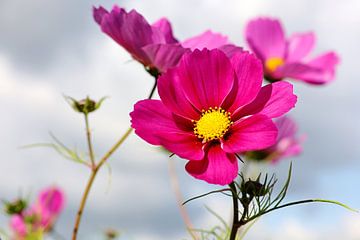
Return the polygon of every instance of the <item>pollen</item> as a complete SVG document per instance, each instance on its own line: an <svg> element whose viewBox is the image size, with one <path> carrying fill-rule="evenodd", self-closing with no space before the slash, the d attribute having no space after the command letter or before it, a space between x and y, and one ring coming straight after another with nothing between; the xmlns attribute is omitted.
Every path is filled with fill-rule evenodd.
<svg viewBox="0 0 360 240"><path fill-rule="evenodd" d="M265 67L268 71L273 72L279 67L283 65L284 65L284 59L282 58L277 57L274 57L267 59L265 65Z"/></svg>
<svg viewBox="0 0 360 240"><path fill-rule="evenodd" d="M230 127L233 123L231 120L230 113L222 109L217 107L213 108L210 107L207 111L203 110L201 117L198 121L194 121L194 132L197 137L203 140L203 143L222 138L226 133Z"/></svg>

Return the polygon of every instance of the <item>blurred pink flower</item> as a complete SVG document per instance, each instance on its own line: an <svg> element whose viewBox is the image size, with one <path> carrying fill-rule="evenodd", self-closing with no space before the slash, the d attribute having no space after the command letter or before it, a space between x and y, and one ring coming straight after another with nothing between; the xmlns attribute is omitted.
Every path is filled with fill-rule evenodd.
<svg viewBox="0 0 360 240"><path fill-rule="evenodd" d="M44 232L50 231L62 210L64 206L64 195L60 188L54 187L50 187L41 191L35 203L28 209L27 209L20 214L13 215L10 220L10 226L13 231L15 235L16 240L22 239L34 233L39 231Z"/></svg>
<svg viewBox="0 0 360 240"><path fill-rule="evenodd" d="M181 157L190 160L186 166L187 172L194 177L215 184L225 185L231 183L236 177L238 173L238 165L235 153L266 148L276 142L277 130L271 118L279 117L294 107L297 99L293 92L292 85L284 81L261 87L263 75L261 62L253 55L246 52L238 53L229 58L220 50L204 50L196 50L183 56L178 66L169 70L158 79L158 89L161 100L145 100L137 102L131 115L133 128L138 135L150 144L162 146Z"/></svg>
<svg viewBox="0 0 360 240"><path fill-rule="evenodd" d="M211 49L218 48L222 49L226 54L231 55L242 49L228 43L227 37L221 35L210 31L207 31L199 35L181 42L176 39L173 34L170 22L165 17L150 25L143 16L134 10L127 12L122 8L115 5L110 13L101 6L97 8L93 7L93 15L95 20L101 27L102 31L108 35L131 54L133 58L141 63L148 69L155 70L158 72L165 72L168 68L176 65L184 53L191 50L198 49L207 48Z"/></svg>
<svg viewBox="0 0 360 240"><path fill-rule="evenodd" d="M246 26L245 33L247 42L252 51L263 61L265 76L269 81L277 81L286 78L292 78L312 84L324 84L333 80L335 75L335 66L339 63L339 59L336 53L332 51L324 53L317 57L310 59L307 57L313 48L315 43L315 35L313 32L297 33L292 35L289 39L285 39L284 31L279 20L270 18L257 18L250 21Z"/></svg>
<svg viewBox="0 0 360 240"><path fill-rule="evenodd" d="M302 143L304 140L305 136L297 137L298 126L294 120L287 116L284 116L274 120L275 124L278 129L278 134L276 142L274 145L263 150L258 151L248 152L246 155L251 159L271 161L272 163L276 163L280 160L286 158L299 155L302 151Z"/></svg>

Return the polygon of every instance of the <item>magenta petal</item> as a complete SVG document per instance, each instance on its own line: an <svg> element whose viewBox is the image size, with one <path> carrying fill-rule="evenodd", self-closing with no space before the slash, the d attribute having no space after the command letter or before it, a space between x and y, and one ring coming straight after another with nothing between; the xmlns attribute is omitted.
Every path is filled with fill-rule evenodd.
<svg viewBox="0 0 360 240"><path fill-rule="evenodd" d="M232 58L235 54L244 52L243 48L237 46L232 44L228 44L224 45L217 48L222 51L228 58Z"/></svg>
<svg viewBox="0 0 360 240"><path fill-rule="evenodd" d="M210 146L204 159L200 161L189 161L186 165L186 169L188 173L194 177L205 181L211 184L215 184L224 185L231 183L237 176L238 172L238 163L236 159L234 154L228 154L221 149L219 144Z"/></svg>
<svg viewBox="0 0 360 240"><path fill-rule="evenodd" d="M195 134L183 133L169 133L168 135L164 134L162 134L159 138L161 145L165 147L166 149L182 158L194 160L199 160L203 159L205 154L203 149L203 145L204 145L201 141Z"/></svg>
<svg viewBox="0 0 360 240"><path fill-rule="evenodd" d="M222 143L222 147L226 152L231 153L235 153L263 149L268 147L272 145L276 142L277 133L277 129L274 123L267 116L263 115L254 115L243 120L239 120L233 124L227 137L223 139Z"/></svg>
<svg viewBox="0 0 360 240"><path fill-rule="evenodd" d="M279 140L283 138L294 138L298 130L298 127L296 123L290 117L284 116L275 120L275 123L278 129L278 138Z"/></svg>
<svg viewBox="0 0 360 240"><path fill-rule="evenodd" d="M234 83L234 77L235 79L234 71L229 60L224 53L217 49L211 50L204 49L203 51L196 50L190 54L185 54L176 69L179 77L180 85L183 86L184 92L186 96L195 107L199 110L206 110L211 107L216 107L220 106L230 91Z"/></svg>
<svg viewBox="0 0 360 240"><path fill-rule="evenodd" d="M318 57L306 64L304 63L292 63L286 64L278 69L276 73L282 76L282 77L286 77L301 80L308 83L313 84L324 84L329 82L333 80L335 75L335 68L339 61L338 56L333 52L329 52Z"/></svg>
<svg viewBox="0 0 360 240"><path fill-rule="evenodd" d="M293 94L293 85L285 81L279 81L262 87L258 95L254 101L235 112L233 118L235 120L242 116L252 115L257 114L262 114L272 118L280 117L294 107L297 100L297 96Z"/></svg>
<svg viewBox="0 0 360 240"><path fill-rule="evenodd" d="M58 215L62 210L63 209L65 200L64 199L64 195L61 189L55 187L51 187L51 188L43 190L39 195L38 200L39 207L44 210L48 212L52 215Z"/></svg>
<svg viewBox="0 0 360 240"><path fill-rule="evenodd" d="M188 39L182 42L181 43L182 46L186 48L190 48L192 50L198 49L201 50L204 48L210 49L214 49L220 47L220 46L228 44L228 39L227 37L217 33L213 33L213 32L209 30L207 31L194 37Z"/></svg>
<svg viewBox="0 0 360 240"><path fill-rule="evenodd" d="M228 110L229 112L233 112L240 107L252 101L256 97L260 90L262 84L263 78L263 69L262 64L254 55L247 52L242 52L234 55L231 59L232 66L236 73L237 77L237 81L234 85L232 90L228 96L224 104L224 108Z"/></svg>
<svg viewBox="0 0 360 240"><path fill-rule="evenodd" d="M156 145L161 145L158 136L174 133L186 134L189 131L186 131L186 125L182 123L177 125L177 120L173 114L173 113L168 110L160 100L142 100L137 102L134 106L134 111L130 113L132 126L135 130L135 133L145 140L151 144Z"/></svg>
<svg viewBox="0 0 360 240"><path fill-rule="evenodd" d="M165 42L168 43L178 43L178 41L173 35L173 33L171 25L167 18L162 18L152 24L152 27L157 29L161 32L165 39Z"/></svg>
<svg viewBox="0 0 360 240"><path fill-rule="evenodd" d="M189 101L184 94L183 90L178 73L176 69L170 69L160 76L158 80L158 89L159 95L164 105L176 114L184 117L191 120L196 120L200 118L201 112L196 109Z"/></svg>
<svg viewBox="0 0 360 240"><path fill-rule="evenodd" d="M107 10L101 6L97 8L95 7L93 7L93 16L95 21L100 25L101 25L102 20L105 15L109 14Z"/></svg>
<svg viewBox="0 0 360 240"><path fill-rule="evenodd" d="M285 49L286 45L284 33L281 24L277 19L265 18L258 18L249 22L246 27L245 32L247 42L252 51L263 61L270 58L274 57L278 57L283 58L285 54Z"/></svg>
<svg viewBox="0 0 360 240"><path fill-rule="evenodd" d="M149 44L155 43L153 39L158 39L160 38L157 34L153 32L152 28L142 16L134 10L128 13L123 9L115 6L110 13L103 16L101 23L101 29L129 52L135 59L148 66L149 61L141 48Z"/></svg>
<svg viewBox="0 0 360 240"><path fill-rule="evenodd" d="M295 34L288 40L287 47L287 52L286 61L289 62L299 61L300 60L307 56L309 52L313 49L315 42L315 34L312 32L309 32L305 33L299 33Z"/></svg>
<svg viewBox="0 0 360 240"><path fill-rule="evenodd" d="M181 45L177 44L152 44L146 46L142 48L146 54L151 63L152 66L156 68L159 72L163 73L163 72L167 71L168 68L175 67L178 63L185 52L190 51L189 49L184 49Z"/></svg>

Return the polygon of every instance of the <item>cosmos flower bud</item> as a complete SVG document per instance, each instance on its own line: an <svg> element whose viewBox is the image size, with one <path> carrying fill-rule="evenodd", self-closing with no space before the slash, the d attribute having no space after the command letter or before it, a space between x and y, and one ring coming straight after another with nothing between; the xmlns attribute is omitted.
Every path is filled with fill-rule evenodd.
<svg viewBox="0 0 360 240"><path fill-rule="evenodd" d="M84 99L78 101L71 97L66 96L65 98L75 111L81 113L88 114L95 111L99 108L106 97L101 98L98 102L95 101L87 97Z"/></svg>
<svg viewBox="0 0 360 240"><path fill-rule="evenodd" d="M20 198L12 202L5 202L5 210L6 214L11 215L17 214L21 214L26 207L27 207L27 202L23 199Z"/></svg>
<svg viewBox="0 0 360 240"><path fill-rule="evenodd" d="M267 192L263 184L262 184L257 180L250 180L250 179L247 181L242 183L241 188L241 192L250 196L264 196Z"/></svg>

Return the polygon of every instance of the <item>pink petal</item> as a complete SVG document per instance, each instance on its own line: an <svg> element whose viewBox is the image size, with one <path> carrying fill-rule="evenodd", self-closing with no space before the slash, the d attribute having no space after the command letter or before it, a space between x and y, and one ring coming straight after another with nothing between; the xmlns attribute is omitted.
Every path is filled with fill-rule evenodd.
<svg viewBox="0 0 360 240"><path fill-rule="evenodd" d="M284 78L287 77L303 81L312 84L324 84L329 82L333 80L335 75L335 68L339 61L338 56L333 52L329 52L318 57L312 60L308 64L302 63L288 63L281 67L277 70L276 74L280 75Z"/></svg>
<svg viewBox="0 0 360 240"><path fill-rule="evenodd" d="M152 28L144 18L140 14L133 10L128 13L123 9L116 6L115 5L111 12L102 16L101 27L102 31L106 33L129 52L135 59L148 66L149 61L141 48L149 44L157 43L161 43L161 37L157 33L152 30Z"/></svg>
<svg viewBox="0 0 360 240"><path fill-rule="evenodd" d="M97 8L95 7L93 7L93 16L95 21L100 25L101 25L102 20L105 15L109 14L107 10L101 6Z"/></svg>
<svg viewBox="0 0 360 240"><path fill-rule="evenodd" d="M52 214L53 215L58 215L62 210L63 209L65 200L64 199L64 194L61 189L55 187L51 187L42 191L39 195L38 199L38 203L41 209L45 210Z"/></svg>
<svg viewBox="0 0 360 240"><path fill-rule="evenodd" d="M265 18L257 18L249 22L246 27L245 32L247 42L252 51L263 61L270 58L274 57L278 57L283 58L285 54L285 49L286 45L284 33L281 24L277 19Z"/></svg>
<svg viewBox="0 0 360 240"><path fill-rule="evenodd" d="M286 60L287 62L291 62L298 61L306 57L313 48L315 43L315 34L312 32L308 32L306 33L299 33L295 34L288 40L287 47L287 55Z"/></svg>
<svg viewBox="0 0 360 240"><path fill-rule="evenodd" d="M254 55L247 52L242 52L234 55L231 59L232 66L236 73L237 77L234 86L223 105L225 109L230 112L233 112L240 107L250 102L255 99L261 88L262 83L263 79L263 69L262 64Z"/></svg>
<svg viewBox="0 0 360 240"><path fill-rule="evenodd" d="M153 28L157 28L163 34L166 43L178 43L178 41L173 35L172 28L170 23L167 18L162 18L160 19L154 23L152 25Z"/></svg>
<svg viewBox="0 0 360 240"><path fill-rule="evenodd" d="M181 43L182 46L186 48L190 48L192 50L198 49L201 50L204 48L210 49L214 49L222 46L223 45L228 44L228 39L227 37L217 33L213 33L213 32L209 30L201 34L188 39L182 42Z"/></svg>
<svg viewBox="0 0 360 240"><path fill-rule="evenodd" d="M160 100L143 100L136 103L134 107L134 111L130 113L132 126L135 130L135 133L149 143L155 145L161 145L183 158L200 159L204 156L201 140L197 138L193 132L193 127L192 123L170 112Z"/></svg>
<svg viewBox="0 0 360 240"><path fill-rule="evenodd" d="M279 118L274 121L276 126L277 126L279 132L278 134L278 138L279 140L283 138L294 138L298 130L298 127L295 121L291 118L287 116L284 116Z"/></svg>
<svg viewBox="0 0 360 240"><path fill-rule="evenodd" d="M27 228L24 220L22 216L18 215L13 215L10 220L10 226L13 231L18 235L23 237L24 236L27 234Z"/></svg>
<svg viewBox="0 0 360 240"><path fill-rule="evenodd" d="M197 50L189 54L185 54L176 69L176 71L179 77L179 82L183 89L186 96L193 105L199 110L206 110L211 107L216 107L220 106L230 91L234 83L235 74L230 62L224 53L217 49L211 50L204 49L203 51Z"/></svg>
<svg viewBox="0 0 360 240"><path fill-rule="evenodd" d="M152 44L146 46L142 48L146 54L148 58L151 63L152 67L155 67L158 71L162 73L167 71L168 68L175 67L178 63L185 52L190 51L189 49L184 49L181 45L177 44Z"/></svg>
<svg viewBox="0 0 360 240"><path fill-rule="evenodd" d="M234 113L232 119L234 120L238 119L242 116L252 115L257 114L262 114L272 118L280 117L294 107L297 100L297 96L293 94L293 85L289 83L284 81L280 81L262 87L259 93L256 98L252 102L240 109Z"/></svg>
<svg viewBox="0 0 360 240"><path fill-rule="evenodd" d="M201 116L201 112L196 109L189 101L185 95L181 84L177 69L170 69L160 76L158 80L158 89L159 95L164 105L176 114L184 117L191 120L196 120Z"/></svg>
<svg viewBox="0 0 360 240"><path fill-rule="evenodd" d="M217 48L220 50L230 59L231 58L236 54L239 53L244 52L243 48L237 46L232 44L225 44L227 45L223 45Z"/></svg>
<svg viewBox="0 0 360 240"><path fill-rule="evenodd" d="M189 174L198 179L203 180L211 184L215 184L224 185L231 183L237 176L238 172L238 163L236 159L234 154L228 154L224 152L218 144L216 145L212 145L208 150L205 157L202 161L189 161L186 165L186 169Z"/></svg>
<svg viewBox="0 0 360 240"><path fill-rule="evenodd" d="M226 152L231 153L235 153L263 149L268 147L272 145L276 142L277 133L277 129L274 123L267 116L263 115L255 115L242 120L235 122L227 136L223 139L222 143L222 147Z"/></svg>

